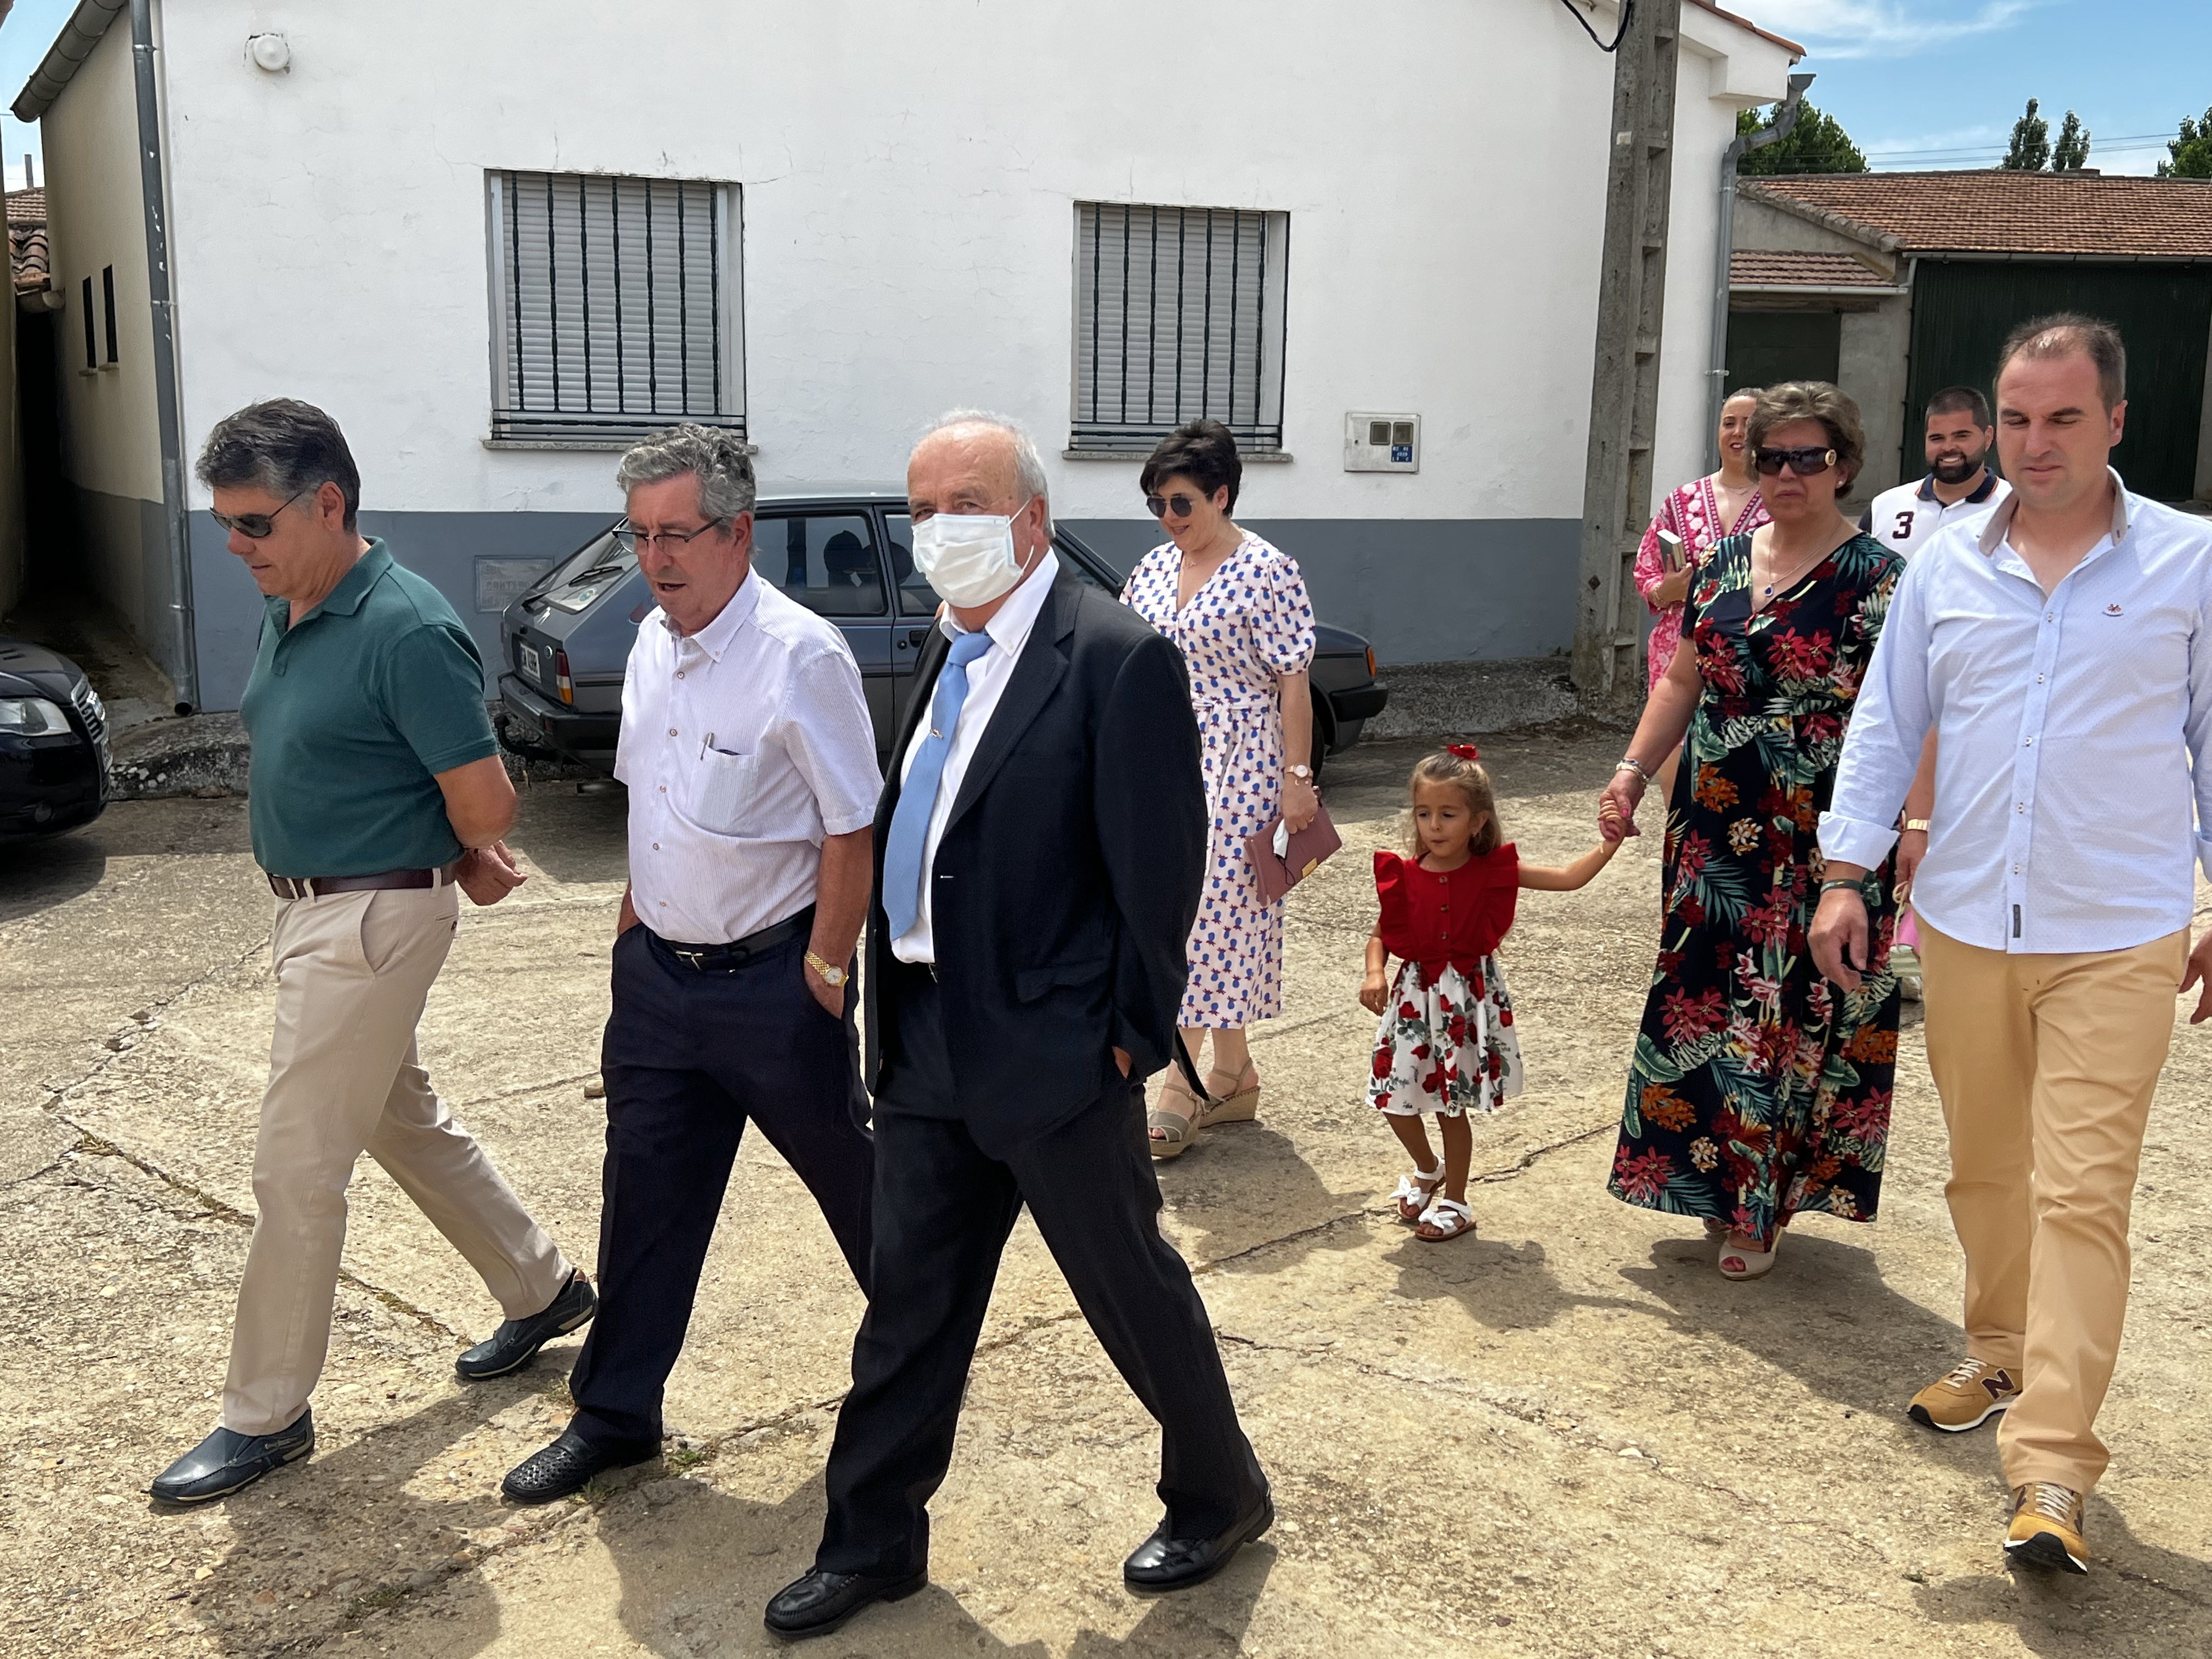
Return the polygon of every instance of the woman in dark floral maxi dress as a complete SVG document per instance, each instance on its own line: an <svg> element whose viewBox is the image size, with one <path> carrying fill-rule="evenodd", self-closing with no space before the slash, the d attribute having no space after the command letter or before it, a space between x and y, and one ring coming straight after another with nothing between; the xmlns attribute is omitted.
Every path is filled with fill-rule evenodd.
<svg viewBox="0 0 2212 1659"><path fill-rule="evenodd" d="M1887 866L1867 884L1874 963L1860 992L1844 994L1816 971L1805 938L1823 879L1816 825L1829 800L1847 722L1902 564L1872 538L1858 534L1834 504L1863 454L1856 407L1825 383L1790 383L1761 396L1752 435L1773 526L1721 541L1703 562L1687 603L1686 641L1666 690L1656 692L1607 797L1631 820L1646 775L1687 731L1687 752L1668 815L1661 948L1631 1068L1609 1191L1632 1205L1705 1218L1727 1277L1757 1278L1771 1266L1782 1228L1802 1211L1871 1221L1876 1212L1893 1088L1899 995L1886 962L1897 915Z"/></svg>

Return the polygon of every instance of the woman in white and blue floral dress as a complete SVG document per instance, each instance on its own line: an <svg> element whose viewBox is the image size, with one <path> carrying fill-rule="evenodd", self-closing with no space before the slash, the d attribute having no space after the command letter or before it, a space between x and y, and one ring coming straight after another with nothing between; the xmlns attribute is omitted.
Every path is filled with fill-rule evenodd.
<svg viewBox="0 0 2212 1659"><path fill-rule="evenodd" d="M1282 905L1262 905L1244 843L1281 816L1294 831L1310 823L1319 805L1312 772L1312 709L1307 675L1316 647L1312 609L1295 560L1231 520L1242 473L1233 437L1221 422L1205 419L1178 428L1158 446L1139 477L1148 507L1171 538L1137 565L1122 599L1183 651L1200 733L1212 837L1206 882L1188 949L1189 978L1178 1022L1194 1061L1209 1034L1212 1054L1203 1101L1194 1097L1176 1067L1168 1068L1149 1129L1154 1158L1179 1156L1207 1123L1249 1121L1259 1108L1260 1079L1250 1060L1246 1027L1281 1012Z"/></svg>

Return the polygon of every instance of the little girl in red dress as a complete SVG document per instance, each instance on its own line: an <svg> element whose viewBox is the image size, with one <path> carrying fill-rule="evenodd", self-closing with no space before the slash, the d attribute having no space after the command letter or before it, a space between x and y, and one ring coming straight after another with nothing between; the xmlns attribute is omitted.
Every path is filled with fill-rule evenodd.
<svg viewBox="0 0 2212 1659"><path fill-rule="evenodd" d="M1380 1018L1367 1096L1415 1160L1415 1174L1402 1179L1392 1199L1423 1242L1441 1242L1474 1231L1465 1192L1473 1152L1469 1110L1492 1112L1522 1087L1522 1065L1510 1000L1495 954L1513 923L1519 890L1575 890L1588 884L1622 843L1606 840L1565 868L1522 865L1512 843L1503 841L1491 779L1472 745L1455 744L1419 762L1410 778L1411 857L1379 851L1374 855L1380 918L1368 943L1361 1002ZM1435 1164L1423 1117L1437 1116L1444 1158ZM1389 958L1401 962L1395 982L1385 982Z"/></svg>

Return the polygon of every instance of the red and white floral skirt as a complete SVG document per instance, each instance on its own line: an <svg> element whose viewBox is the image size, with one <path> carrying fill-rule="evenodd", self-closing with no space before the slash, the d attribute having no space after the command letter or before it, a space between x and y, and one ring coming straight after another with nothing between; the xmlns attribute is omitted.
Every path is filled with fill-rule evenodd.
<svg viewBox="0 0 2212 1659"><path fill-rule="evenodd" d="M1510 1000L1495 954L1480 958L1472 980L1448 963L1431 983L1415 962L1402 963L1393 987L1391 1000L1378 1024L1368 1091L1369 1103L1387 1115L1461 1116L1471 1110L1491 1113L1522 1087L1522 1068Z"/></svg>

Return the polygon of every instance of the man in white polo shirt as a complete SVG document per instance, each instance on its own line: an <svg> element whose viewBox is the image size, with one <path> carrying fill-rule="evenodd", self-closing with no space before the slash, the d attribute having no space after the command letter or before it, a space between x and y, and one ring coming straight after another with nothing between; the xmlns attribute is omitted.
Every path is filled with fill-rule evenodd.
<svg viewBox="0 0 2212 1659"><path fill-rule="evenodd" d="M686 424L640 443L620 463L631 542L659 607L641 623L626 674L616 774L629 788L629 884L620 910L602 1066L609 1121L599 1260L600 1316L569 1379L578 1411L561 1437L508 1474L502 1490L518 1502L544 1503L579 1490L598 1474L659 1454L663 1388L684 1342L699 1279L744 1127L751 1120L810 1189L862 1291L869 1285L873 1167L849 977L872 889L873 818L882 781L857 664L839 631L752 571L754 475L740 434Z"/></svg>
<svg viewBox="0 0 2212 1659"><path fill-rule="evenodd" d="M1997 370L2000 449L2015 493L1983 520L1950 527L1923 550L1897 588L1852 719L1820 840L1827 861L1809 945L1825 975L1855 990L1869 944L1862 883L1887 853L1926 733L1941 732L1929 846L1915 893L1928 964L1926 1048L1951 1139L1948 1205L1966 1255L1966 1358L1912 1398L1909 1415L1929 1427L1963 1432L2003 1412L1997 1447L2014 1505L2005 1549L2012 1563L2084 1572L2083 1499L2109 1462L2094 1425L2113 1373L2129 1296L2129 1218L2148 1108L2172 1035L2175 999L2212 970L2212 933L2190 948L2197 868L2212 860L2212 525L2126 492L2107 459L2124 431L2125 351L2110 324L2067 313L2026 324L2008 339ZM2191 1018L2212 1016L2210 981Z"/></svg>
<svg viewBox="0 0 2212 1659"><path fill-rule="evenodd" d="M1908 560L1943 526L1991 507L2010 493L2010 486L1987 469L1986 459L1996 436L1987 398L1973 387L1953 386L1936 392L1927 406L1923 449L1929 471L1921 481L1898 485L1876 495L1860 526L1885 546Z"/></svg>

